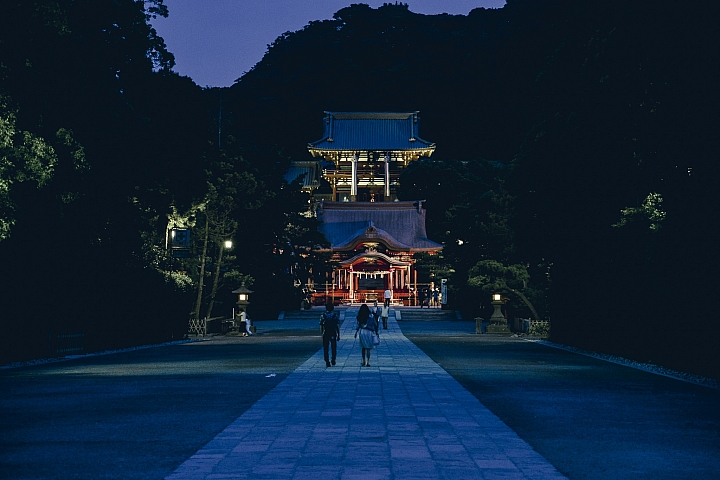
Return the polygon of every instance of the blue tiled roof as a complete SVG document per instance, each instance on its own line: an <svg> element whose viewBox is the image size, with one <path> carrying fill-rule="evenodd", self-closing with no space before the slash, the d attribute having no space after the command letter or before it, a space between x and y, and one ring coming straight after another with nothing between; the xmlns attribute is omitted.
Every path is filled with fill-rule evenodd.
<svg viewBox="0 0 720 480"><path fill-rule="evenodd" d="M355 150L378 151L423 150L429 149L434 150L435 144L422 139L418 135L418 112L396 113L355 113L325 112L325 130L323 138L308 145L309 150Z"/></svg>
<svg viewBox="0 0 720 480"><path fill-rule="evenodd" d="M302 188L317 188L319 184L318 162L296 161L291 163L287 173L284 175L284 179L289 183L291 183L301 176L302 184Z"/></svg>
<svg viewBox="0 0 720 480"><path fill-rule="evenodd" d="M331 244L332 250L353 250L357 243L363 241L380 241L393 250L422 251L436 251L442 249L442 245L428 239L425 226L425 210L416 202L323 202L318 214L321 223L319 229Z"/></svg>

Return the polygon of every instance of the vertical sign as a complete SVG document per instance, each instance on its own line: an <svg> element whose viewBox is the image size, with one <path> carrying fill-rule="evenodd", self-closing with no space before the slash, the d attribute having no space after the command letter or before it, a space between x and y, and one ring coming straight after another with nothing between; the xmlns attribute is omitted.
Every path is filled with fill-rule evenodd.
<svg viewBox="0 0 720 480"><path fill-rule="evenodd" d="M190 229L183 229L173 228L171 231L170 245L172 250L172 258L190 258Z"/></svg>
<svg viewBox="0 0 720 480"><path fill-rule="evenodd" d="M190 248L190 229L175 229L177 228L171 230L171 248Z"/></svg>

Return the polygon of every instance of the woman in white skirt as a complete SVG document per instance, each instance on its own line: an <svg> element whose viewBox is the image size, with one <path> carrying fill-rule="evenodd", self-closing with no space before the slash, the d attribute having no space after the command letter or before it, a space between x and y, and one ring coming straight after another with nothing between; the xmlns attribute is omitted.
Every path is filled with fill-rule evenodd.
<svg viewBox="0 0 720 480"><path fill-rule="evenodd" d="M370 366L370 357L371 351L375 346L373 341L375 336L378 336L378 324L377 319L370 311L367 305L363 304L360 308L357 318L357 326L355 334L356 339L360 333L360 342L362 349L362 361L361 366Z"/></svg>

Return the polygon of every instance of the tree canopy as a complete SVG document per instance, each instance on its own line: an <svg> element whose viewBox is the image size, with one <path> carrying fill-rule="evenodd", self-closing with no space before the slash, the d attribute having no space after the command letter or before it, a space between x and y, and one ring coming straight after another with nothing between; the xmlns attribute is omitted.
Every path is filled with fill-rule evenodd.
<svg viewBox="0 0 720 480"><path fill-rule="evenodd" d="M700 349L697 332L708 329L701 318L712 317L711 301L697 301L699 311L682 334L673 334L682 303L668 305L668 299L679 296L709 299L716 284L712 271L718 264L715 233L703 226L715 201L717 101L710 93L718 77L715 18L719 6L706 0L684 9L664 1L649 7L639 0L581 3L564 0L514 0L497 10L476 9L466 16L413 14L405 5L387 4L376 9L360 4L341 9L332 20L312 22L300 31L283 34L269 48L264 58L228 91L228 114L239 137L267 145L296 158L304 154L305 145L320 136L322 111L421 111L421 136L439 145L433 158L410 167L401 180L404 199L427 199L429 237L444 242L445 249L435 268L454 273L453 287L467 283L469 270L479 261L497 261L504 265L528 265L529 285L548 293L539 310L552 317L554 338L589 348L611 350L639 358L660 358L677 366L703 364L705 373L717 368L708 345Z"/></svg>
<svg viewBox="0 0 720 480"><path fill-rule="evenodd" d="M205 281L195 269L200 238L194 238L192 258L173 263L164 244L169 215L203 225L203 206L228 174L239 183L231 197L238 236L232 254L211 268L219 252L210 248L207 258L212 274L236 273L254 278L258 304L269 305L277 298L295 298L294 277L326 264L302 247L320 243L313 219L302 215L307 198L282 178L291 159L307 158L306 144L320 137L322 111L421 111L421 137L438 144L433 158L411 165L400 180L403 199L426 200L428 236L446 245L432 268L449 276L461 309L478 308L472 290L480 265L525 266L527 296L541 317L552 318L554 340L711 374L719 371L711 342L720 327L710 321L719 261L711 214L716 202L718 99L712 93L718 78L718 32L713 23L720 5L706 0L687 6L636 1L577 2L569 0L511 0L500 10L475 9L467 15L421 15L398 3L374 8L358 3L339 10L331 20L317 21L276 38L261 61L228 89L203 89L173 72L174 58L148 21L154 15L173 14L162 2L65 0L26 2L15 0L0 6L0 258L8 273L2 295L10 319L44 318L42 329L94 328L103 345L143 341L118 332L133 331L125 324L153 316L161 319L147 340L182 334L194 293L181 287ZM688 316L684 300L693 298L693 315ZM22 329L28 323L19 319L12 328Z"/></svg>

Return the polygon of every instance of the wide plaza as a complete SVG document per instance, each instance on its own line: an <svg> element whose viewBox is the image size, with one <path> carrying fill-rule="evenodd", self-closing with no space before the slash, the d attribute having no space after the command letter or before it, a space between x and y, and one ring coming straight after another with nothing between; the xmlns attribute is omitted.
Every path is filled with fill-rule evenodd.
<svg viewBox="0 0 720 480"><path fill-rule="evenodd" d="M474 321L407 321L396 308L368 367L360 367L360 348L353 336L355 307L341 310L343 321L336 367L327 368L322 357L317 320L260 320L254 337L211 337L198 341L0 370L2 437L0 463L6 478L315 478L585 478L716 478L720 472L715 460L720 451L718 391L533 343L519 338L474 334Z"/></svg>

